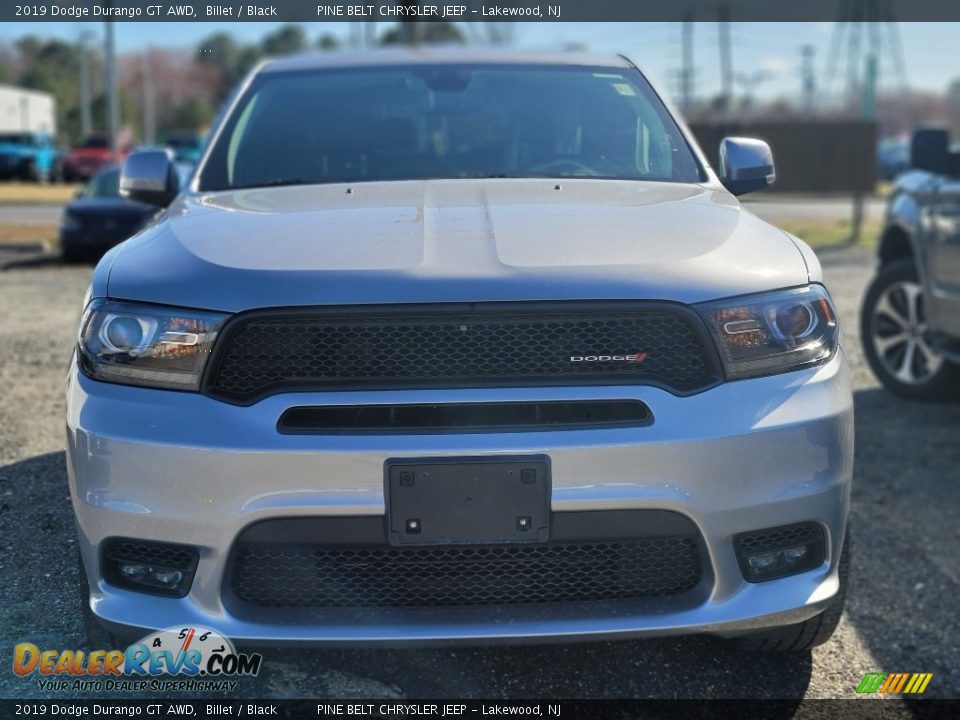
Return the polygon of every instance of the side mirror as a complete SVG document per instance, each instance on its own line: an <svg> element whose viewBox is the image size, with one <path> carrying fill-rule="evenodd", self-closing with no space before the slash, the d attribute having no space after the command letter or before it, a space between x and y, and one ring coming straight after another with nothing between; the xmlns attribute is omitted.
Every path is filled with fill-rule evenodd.
<svg viewBox="0 0 960 720"><path fill-rule="evenodd" d="M910 158L911 167L937 174L948 174L950 162L949 141L949 132L945 129L937 129L929 128L915 131L911 139Z"/></svg>
<svg viewBox="0 0 960 720"><path fill-rule="evenodd" d="M179 190L179 180L174 167L172 153L166 149L146 149L129 154L123 164L121 173L119 189L121 196L132 200L162 207L169 205Z"/></svg>
<svg viewBox="0 0 960 720"><path fill-rule="evenodd" d="M728 137L721 140L719 152L720 178L723 185L735 196L763 189L774 183L776 177L772 151L767 143L757 139L737 137Z"/></svg>

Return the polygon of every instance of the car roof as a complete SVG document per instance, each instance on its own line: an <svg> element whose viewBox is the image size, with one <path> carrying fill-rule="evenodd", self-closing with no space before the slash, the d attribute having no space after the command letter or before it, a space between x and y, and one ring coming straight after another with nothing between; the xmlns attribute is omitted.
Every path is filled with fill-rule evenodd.
<svg viewBox="0 0 960 720"><path fill-rule="evenodd" d="M525 51L497 48L442 46L411 47L355 51L313 52L279 59L267 60L260 68L260 73L269 73L327 68L367 67L388 65L441 64L492 64L615 67L629 68L633 66L625 57L610 53L591 53L580 51Z"/></svg>

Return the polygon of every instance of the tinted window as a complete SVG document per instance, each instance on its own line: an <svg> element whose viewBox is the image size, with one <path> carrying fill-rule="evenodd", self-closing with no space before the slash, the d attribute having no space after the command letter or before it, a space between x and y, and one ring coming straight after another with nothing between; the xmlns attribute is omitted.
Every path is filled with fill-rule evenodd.
<svg viewBox="0 0 960 720"><path fill-rule="evenodd" d="M119 197L119 170L113 169L98 174L91 179L84 188L83 192L83 196L88 198L99 197L97 198L111 197L109 198Z"/></svg>
<svg viewBox="0 0 960 720"><path fill-rule="evenodd" d="M34 142L34 137L30 134L16 133L10 134L4 133L0 135L0 143L23 145L32 145Z"/></svg>
<svg viewBox="0 0 960 720"><path fill-rule="evenodd" d="M566 66L446 65L265 73L256 79L228 120L199 179L201 191L284 184L439 178L501 177L585 177L693 182L700 181L700 169L677 127L640 73L632 69Z"/></svg>
<svg viewBox="0 0 960 720"><path fill-rule="evenodd" d="M106 138L100 137L91 137L84 141L81 147L90 148L109 148L109 144Z"/></svg>

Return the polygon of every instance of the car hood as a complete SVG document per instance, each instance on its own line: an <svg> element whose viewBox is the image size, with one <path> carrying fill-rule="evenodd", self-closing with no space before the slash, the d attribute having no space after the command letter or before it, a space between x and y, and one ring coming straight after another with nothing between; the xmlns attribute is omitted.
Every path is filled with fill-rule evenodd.
<svg viewBox="0 0 960 720"><path fill-rule="evenodd" d="M158 222L125 244L113 257L106 289L110 297L228 311L265 307L326 304L571 299L656 299L693 302L807 283L809 271L797 246L783 233L747 213L730 194L696 185L597 180L482 180L411 181L253 189L181 196Z"/></svg>
<svg viewBox="0 0 960 720"><path fill-rule="evenodd" d="M27 146L9 143L8 144L0 143L0 155L9 156L15 156L20 157L29 155L33 153L34 148Z"/></svg>
<svg viewBox="0 0 960 720"><path fill-rule="evenodd" d="M75 199L65 207L65 213L79 217L94 216L120 216L124 217L149 216L157 212L156 207L122 198L100 197Z"/></svg>
<svg viewBox="0 0 960 720"><path fill-rule="evenodd" d="M109 149L101 148L87 148L82 147L70 149L65 159L72 160L108 160L112 159L112 154Z"/></svg>

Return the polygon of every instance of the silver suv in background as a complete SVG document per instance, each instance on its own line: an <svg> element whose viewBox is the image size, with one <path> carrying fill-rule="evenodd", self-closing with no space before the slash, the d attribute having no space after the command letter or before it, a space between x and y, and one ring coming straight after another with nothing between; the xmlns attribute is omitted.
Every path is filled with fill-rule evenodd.
<svg viewBox="0 0 960 720"><path fill-rule="evenodd" d="M746 212L734 196L767 186L775 178L771 150L761 141L730 137L722 143L719 175L637 67L620 56L423 50L363 54L328 54L267 62L251 74L216 129L188 186L179 189L167 150L136 152L125 163L120 184L129 197L168 208L153 225L109 253L94 272L67 387L68 468L92 615L118 633L198 623L243 643L351 644L532 641L704 633L739 638L750 649L806 649L830 637L843 610L853 434L852 394L835 311L816 257L804 243Z"/></svg>
<svg viewBox="0 0 960 720"><path fill-rule="evenodd" d="M925 129L915 132L911 144L911 170L899 176L892 190L878 251L880 267L864 298L861 314L861 334L866 357L875 374L890 391L907 398L925 400L957 399L960 388L960 150L951 150L948 131L939 129Z"/></svg>

